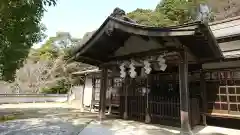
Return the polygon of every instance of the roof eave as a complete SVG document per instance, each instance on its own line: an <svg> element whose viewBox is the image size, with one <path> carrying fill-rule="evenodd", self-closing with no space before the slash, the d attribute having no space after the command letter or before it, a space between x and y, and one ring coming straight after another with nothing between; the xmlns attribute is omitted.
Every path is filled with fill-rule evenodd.
<svg viewBox="0 0 240 135"><path fill-rule="evenodd" d="M207 38L210 38L209 43L215 55L219 57L220 60L223 56L223 54L219 51L220 49L214 36L209 26L208 26L202 22L195 22L178 26L166 27L162 28L156 27L149 27L144 25L140 25L136 24L112 17L110 15L104 22L101 26L93 35L82 47L78 48L75 52L76 59L80 59L80 56L95 44L101 37L104 33L111 33L115 29L117 29L127 33L131 33L135 35L145 36L154 37L175 36L180 36L195 35L197 30L204 32L207 34ZM89 60L86 59L81 57L81 62L86 61L84 60L90 61L87 63L93 63L97 66L101 64L101 61Z"/></svg>
<svg viewBox="0 0 240 135"><path fill-rule="evenodd" d="M197 24L201 24L201 22L195 22L187 24L177 26L165 27L161 28L157 27L150 27L143 25L136 24L124 21L124 20L119 19L109 16L100 27L85 44L80 47L77 48L73 51L73 55L80 54L81 54L86 50L91 47L91 45L99 39L106 30L117 29L119 29L126 32L131 33L138 35L147 36L151 37L151 36L155 37L160 36L182 36L193 35L195 34L195 30L199 27L198 26Z"/></svg>

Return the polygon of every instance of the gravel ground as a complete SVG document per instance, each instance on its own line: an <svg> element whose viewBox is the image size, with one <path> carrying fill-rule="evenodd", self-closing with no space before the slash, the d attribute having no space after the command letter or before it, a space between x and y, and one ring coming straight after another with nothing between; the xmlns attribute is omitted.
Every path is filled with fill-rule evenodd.
<svg viewBox="0 0 240 135"><path fill-rule="evenodd" d="M93 122L86 127L82 131L79 135L129 135L179 135L180 133L180 129L178 128L171 127L159 125L156 125L146 124L134 121L114 120L107 120L102 123L97 122ZM205 127L201 126L197 126L193 131L193 135L240 135L240 130L230 129L218 127L209 126Z"/></svg>
<svg viewBox="0 0 240 135"><path fill-rule="evenodd" d="M17 112L18 112L22 115L17 115L15 120L12 120L0 123L0 135L78 135L87 124L94 119L96 119L96 114L86 113L82 113L78 110L72 108L68 108L64 103L61 107L61 104L50 104L44 103L42 104L28 104L20 105L22 104L10 105L1 105L0 108L0 112L4 112L4 114L8 113Z"/></svg>
<svg viewBox="0 0 240 135"><path fill-rule="evenodd" d="M73 123L73 121L66 121L59 118L50 118L52 119L44 118L30 118L32 119L27 119L17 120L5 122L0 125L0 129L1 135L74 135L76 134L77 135L85 126L88 121L86 121L82 120L81 123Z"/></svg>
<svg viewBox="0 0 240 135"><path fill-rule="evenodd" d="M111 119L105 120L101 123L97 121L97 114L89 113L82 113L78 110L70 107L65 104L61 104L45 103L39 104L26 104L4 105L0 105L0 112L4 112L3 114L15 112L20 112L18 113L22 115L17 115L17 119L4 122L0 122L0 135L176 135L180 133L180 129L176 128L158 125L154 125L146 124L134 121L127 121L119 119ZM240 130L237 130L210 126L204 127L200 126L194 129L193 133L197 135L240 135Z"/></svg>
<svg viewBox="0 0 240 135"><path fill-rule="evenodd" d="M95 121L90 124L85 128L83 130L79 135L95 135L93 134L102 135L171 135L180 134L179 129L170 127L158 126L151 125L133 121L126 121L119 119L117 120L107 120L101 123L96 121Z"/></svg>

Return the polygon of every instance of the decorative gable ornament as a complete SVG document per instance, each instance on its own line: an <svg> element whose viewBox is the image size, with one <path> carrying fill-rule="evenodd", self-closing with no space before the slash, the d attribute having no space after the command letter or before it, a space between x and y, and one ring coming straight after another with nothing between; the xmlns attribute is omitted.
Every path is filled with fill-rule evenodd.
<svg viewBox="0 0 240 135"><path fill-rule="evenodd" d="M201 21L205 23L208 23L210 19L211 15L211 10L207 4L202 3L202 4L199 5L197 9L198 9L197 12L196 21Z"/></svg>

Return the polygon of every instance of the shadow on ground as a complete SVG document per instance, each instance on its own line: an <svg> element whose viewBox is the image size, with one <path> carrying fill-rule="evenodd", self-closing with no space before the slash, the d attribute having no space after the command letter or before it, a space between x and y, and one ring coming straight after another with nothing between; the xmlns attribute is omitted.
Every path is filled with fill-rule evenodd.
<svg viewBox="0 0 240 135"><path fill-rule="evenodd" d="M167 126L147 124L130 120L126 121L121 119L116 119L116 116L109 117L100 124L98 120L97 113L84 112L80 112L80 110L73 109L69 108L42 108L44 109L36 108L10 108L8 109L0 109L0 113L4 111L5 112L17 112L17 120L8 121L0 124L0 135L29 135L33 134L40 135L40 134L45 135L68 135L77 134L81 132L79 135L89 135L93 134L102 135L159 135L178 135L181 129ZM205 131L209 130L206 127L199 127L194 129L193 133L197 135L228 135L223 132L215 133L215 131L211 131L211 133ZM91 124L88 123L92 120ZM88 126L84 128L87 124Z"/></svg>
<svg viewBox="0 0 240 135"><path fill-rule="evenodd" d="M78 134L86 125L87 121L81 121L81 123L73 121L64 121L60 119L56 118L54 119L50 119L44 118L46 119L31 118L33 119L27 119L10 121L0 124L0 131L1 135L33 135L31 134L38 135L67 135Z"/></svg>
<svg viewBox="0 0 240 135"><path fill-rule="evenodd" d="M80 112L80 110L65 108L42 108L44 109L38 108L7 108L3 109L0 109L0 114L5 114L9 113L14 114L16 119L14 120L7 121L0 123L0 134L3 135L33 135L31 134L38 135L76 135L91 121L97 118L97 114L90 113L84 112L85 113Z"/></svg>
<svg viewBox="0 0 240 135"><path fill-rule="evenodd" d="M97 118L97 114L95 114L88 112L80 112L80 110L68 108L42 108L44 109L36 108L20 108L22 109L16 108L13 108L9 109L0 109L0 114L1 116L1 111L4 115L9 113L11 114L15 114L15 117L18 119L38 118L54 117L69 118L84 118L95 119Z"/></svg>

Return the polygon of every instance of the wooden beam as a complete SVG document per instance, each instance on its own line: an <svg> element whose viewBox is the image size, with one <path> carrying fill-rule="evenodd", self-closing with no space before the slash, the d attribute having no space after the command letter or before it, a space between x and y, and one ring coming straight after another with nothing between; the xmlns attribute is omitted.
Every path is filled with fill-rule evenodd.
<svg viewBox="0 0 240 135"><path fill-rule="evenodd" d="M207 45L211 48L212 52L214 55L214 59L218 59L222 57L223 57L223 55L220 49L216 39L215 38L215 37L211 31L210 28L203 25L200 25L200 30L204 33L204 37L208 44Z"/></svg>
<svg viewBox="0 0 240 135"><path fill-rule="evenodd" d="M240 60L236 60L236 61L219 62L209 63L203 64L202 67L204 70L209 70L216 69L220 70L223 69L236 68L240 68Z"/></svg>
<svg viewBox="0 0 240 135"><path fill-rule="evenodd" d="M107 68L103 68L101 72L101 80L100 95L100 102L99 111L99 115L100 121L105 118L106 101L106 94L108 86L108 70Z"/></svg>
<svg viewBox="0 0 240 135"><path fill-rule="evenodd" d="M165 48L154 49L147 51L143 52L135 53L130 54L121 56L114 56L109 58L109 61L125 60L128 60L132 58L134 59L135 58L139 58L152 56L156 56L161 54L165 52L177 52L182 51L182 49L174 47L169 47Z"/></svg>
<svg viewBox="0 0 240 135"><path fill-rule="evenodd" d="M81 56L79 52L76 56L75 60L81 62L89 64L96 66L100 65L100 64L104 62L98 60L87 57Z"/></svg>
<svg viewBox="0 0 240 135"><path fill-rule="evenodd" d="M240 40L240 34L235 34L237 35L233 35L222 37L217 38L217 42L220 43L229 42L233 41Z"/></svg>
<svg viewBox="0 0 240 135"><path fill-rule="evenodd" d="M185 47L185 51L190 54L197 63L199 63L200 60L188 49L190 48ZM184 46L176 37L172 37L173 42L179 46L181 47Z"/></svg>
<svg viewBox="0 0 240 135"><path fill-rule="evenodd" d="M190 104L189 99L188 76L188 69L187 52L185 51L181 51L183 52L180 52L182 59L182 60L179 65L179 79L180 99L180 107L181 125L181 135L188 135L192 134L190 124Z"/></svg>

